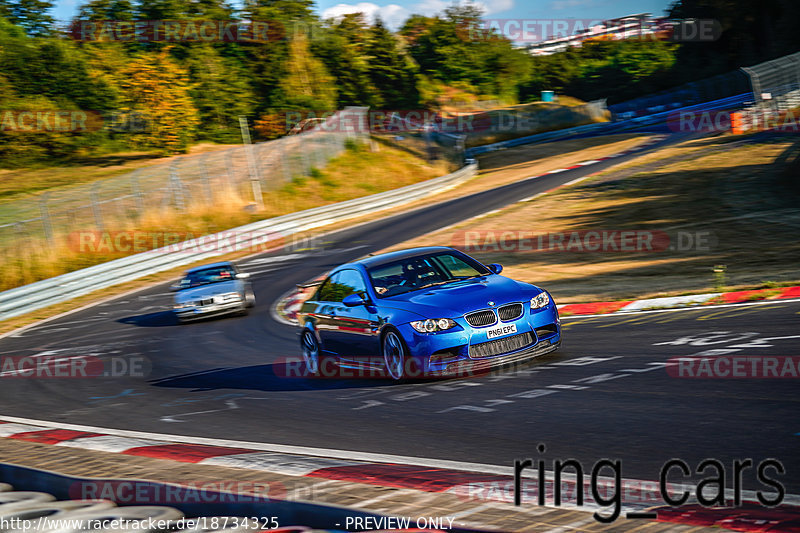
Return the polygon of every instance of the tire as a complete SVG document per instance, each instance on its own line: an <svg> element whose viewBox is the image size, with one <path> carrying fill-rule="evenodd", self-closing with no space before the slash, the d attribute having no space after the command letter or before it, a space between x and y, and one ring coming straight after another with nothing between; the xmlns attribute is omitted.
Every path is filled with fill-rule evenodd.
<svg viewBox="0 0 800 533"><path fill-rule="evenodd" d="M251 288L248 288L245 292L244 298L245 302L245 306L248 308L252 308L254 307L256 303L256 299L254 293Z"/></svg>
<svg viewBox="0 0 800 533"><path fill-rule="evenodd" d="M321 352L320 345L312 329L306 328L303 331L301 338L301 343L306 370L311 376L318 376L320 372Z"/></svg>
<svg viewBox="0 0 800 533"><path fill-rule="evenodd" d="M405 343L398 332L393 329L389 329L383 337L382 342L382 352L384 359L384 363L387 374L391 379L397 382L403 381L407 379L406 372L406 362L408 358L408 352Z"/></svg>

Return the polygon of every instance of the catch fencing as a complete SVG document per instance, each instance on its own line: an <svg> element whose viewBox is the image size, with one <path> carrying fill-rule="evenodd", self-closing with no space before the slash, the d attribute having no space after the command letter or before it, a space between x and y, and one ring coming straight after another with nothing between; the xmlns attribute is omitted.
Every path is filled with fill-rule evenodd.
<svg viewBox="0 0 800 533"><path fill-rule="evenodd" d="M685 84L674 88L624 102L608 106L615 121L647 116L663 112L722 99L745 93L751 92L751 84L748 76L742 69L724 74Z"/></svg>
<svg viewBox="0 0 800 533"><path fill-rule="evenodd" d="M777 112L781 112L790 109L800 107L800 51L780 58L741 69L748 75L751 82L754 99L754 107L759 107L763 109L771 109Z"/></svg>
<svg viewBox="0 0 800 533"><path fill-rule="evenodd" d="M92 183L45 193L33 198L3 204L0 216L0 249L11 253L30 239L43 238L52 244L57 233L125 227L131 222L135 223L146 211L155 209L182 212L197 204L214 205L232 194L258 208L263 202L263 194L279 188L297 177L310 175L314 169L324 167L328 161L343 152L348 140L360 142L368 138L368 131L363 125L367 108L351 107L336 113L317 128L271 141L239 146L220 151L175 157L163 164L155 165Z"/></svg>
<svg viewBox="0 0 800 533"><path fill-rule="evenodd" d="M615 121L630 119L732 97L745 94L743 120L747 123L753 122L748 119L749 115L770 112L777 114L800 107L800 52L792 54L727 73L686 84L644 97L608 106Z"/></svg>

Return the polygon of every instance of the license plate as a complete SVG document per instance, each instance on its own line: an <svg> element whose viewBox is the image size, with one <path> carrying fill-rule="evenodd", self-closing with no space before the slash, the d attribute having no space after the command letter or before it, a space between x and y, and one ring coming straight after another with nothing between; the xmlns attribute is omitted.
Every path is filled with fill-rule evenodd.
<svg viewBox="0 0 800 533"><path fill-rule="evenodd" d="M487 330L487 338L491 339L517 333L517 329L516 325L512 323L513 324L509 324L495 327Z"/></svg>

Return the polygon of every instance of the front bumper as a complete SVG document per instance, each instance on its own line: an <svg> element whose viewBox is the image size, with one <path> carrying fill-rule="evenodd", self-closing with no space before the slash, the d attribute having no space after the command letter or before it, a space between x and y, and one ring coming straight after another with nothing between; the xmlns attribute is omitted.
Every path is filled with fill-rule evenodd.
<svg viewBox="0 0 800 533"><path fill-rule="evenodd" d="M200 306L178 309L174 309L174 313L180 321L186 321L197 320L209 317L218 316L232 313L241 312L245 307L245 302L241 300L216 304L217 303Z"/></svg>
<svg viewBox="0 0 800 533"><path fill-rule="evenodd" d="M427 377L466 376L485 373L492 369L520 363L557 350L561 344L561 333L559 316L555 304L551 304L545 308L533 311L528 308L521 318L501 324L515 324L517 330L515 334L488 340L486 331L493 327L472 327L461 317L456 320L458 327L448 331L426 334L417 333L409 324L402 327L401 332L407 340L410 354ZM509 347L507 351L486 356L480 356L483 350L476 350L475 346L506 339L525 336L526 342L522 345L511 342L500 344Z"/></svg>

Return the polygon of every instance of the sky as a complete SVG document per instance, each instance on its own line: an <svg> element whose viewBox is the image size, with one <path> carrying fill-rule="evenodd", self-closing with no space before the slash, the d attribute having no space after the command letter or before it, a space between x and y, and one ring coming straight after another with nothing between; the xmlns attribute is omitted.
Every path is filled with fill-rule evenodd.
<svg viewBox="0 0 800 533"><path fill-rule="evenodd" d="M671 4L671 0L474 0L475 4L484 9L484 18L506 20L510 19L527 20L561 20L566 19L601 20L619 17L630 14L648 12L658 16L663 15L665 10ZM393 29L397 29L408 16L413 13L432 15L439 13L452 4L452 0L417 0L359 1L343 2L339 0L316 0L316 11L326 18L353 12L364 12L370 20L377 14ZM82 0L57 0L52 14L58 19L66 21L72 19L77 13Z"/></svg>

